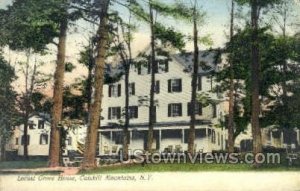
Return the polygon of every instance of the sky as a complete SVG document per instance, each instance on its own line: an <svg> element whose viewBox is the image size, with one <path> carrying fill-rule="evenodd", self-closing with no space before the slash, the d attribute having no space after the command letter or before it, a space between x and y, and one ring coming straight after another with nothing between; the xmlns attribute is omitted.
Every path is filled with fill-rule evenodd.
<svg viewBox="0 0 300 191"><path fill-rule="evenodd" d="M200 36L210 35L213 41L212 48L222 47L227 40L226 34L229 32L229 24L230 4L231 0L198 0L199 5L207 14L204 25L199 27ZM78 21L75 26L70 29L67 39L67 60L75 64L77 68L72 73L66 74L65 79L66 84L69 84L75 81L75 79L86 75L87 71L84 67L77 63L79 53L87 43L88 36L90 31L94 31L96 30L92 25L82 21ZM132 44L134 55L149 45L150 38L148 25L143 24L139 24L138 29L134 36L134 40ZM53 74L55 69L56 50L50 46L50 54L42 57L32 57L32 62L36 59L41 62L46 62L45 66L42 69L42 71L49 74ZM182 32L187 35L192 33L192 26L188 24L170 19L171 18L158 17L157 19L161 22ZM12 63L16 63L25 60L24 53L17 52L13 52L6 50L4 54L6 58L11 60ZM24 79L20 73L18 73L19 78L15 83L16 90L20 92L24 89ZM0 8L4 8L12 2L12 0L0 0ZM127 14L125 9L116 5L113 9L118 9L125 18ZM190 42L185 49L192 50L192 45ZM171 3L175 0L161 0L167 3ZM204 49L209 48L200 45L200 49ZM46 90L51 92L51 85Z"/></svg>

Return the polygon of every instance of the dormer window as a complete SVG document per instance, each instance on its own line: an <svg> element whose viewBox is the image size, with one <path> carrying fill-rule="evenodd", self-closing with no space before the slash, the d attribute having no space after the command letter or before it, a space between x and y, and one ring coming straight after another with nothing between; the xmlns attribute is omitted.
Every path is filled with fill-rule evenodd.
<svg viewBox="0 0 300 191"><path fill-rule="evenodd" d="M138 75L145 75L150 73L150 66L148 63L147 66L142 65L138 65L137 67L138 73Z"/></svg>
<svg viewBox="0 0 300 191"><path fill-rule="evenodd" d="M169 70L169 64L167 59L165 60L159 60L158 62L158 66L157 64L158 68L158 73L165 73L163 72L167 73Z"/></svg>
<svg viewBox="0 0 300 191"><path fill-rule="evenodd" d="M38 129L44 129L44 120L39 120L38 123Z"/></svg>
<svg viewBox="0 0 300 191"><path fill-rule="evenodd" d="M34 123L31 119L30 121L29 119L28 124L29 129L34 129L35 124Z"/></svg>

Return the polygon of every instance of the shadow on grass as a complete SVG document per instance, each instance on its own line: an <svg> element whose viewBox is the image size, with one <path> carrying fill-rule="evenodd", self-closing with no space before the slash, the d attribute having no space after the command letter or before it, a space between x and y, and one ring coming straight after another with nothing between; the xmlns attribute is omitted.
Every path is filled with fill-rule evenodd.
<svg viewBox="0 0 300 191"><path fill-rule="evenodd" d="M243 172L252 171L256 172L265 171L300 171L300 166L294 166L290 167L285 165L263 165L259 168L255 168L250 164L194 164L190 163L182 164L174 163L176 164L169 164L162 163L158 164L147 164L143 166L140 164L135 164L116 166L110 166L100 167L96 169L90 170L82 170L79 174L99 174L122 173L136 173L159 172L214 172L212 171L220 172L224 171L225 172Z"/></svg>

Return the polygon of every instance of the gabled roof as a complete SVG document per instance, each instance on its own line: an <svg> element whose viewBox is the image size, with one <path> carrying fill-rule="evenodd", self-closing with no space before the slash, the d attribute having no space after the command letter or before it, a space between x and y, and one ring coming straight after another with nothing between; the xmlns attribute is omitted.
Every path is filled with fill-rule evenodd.
<svg viewBox="0 0 300 191"><path fill-rule="evenodd" d="M208 74L212 72L217 70L218 60L219 54L218 50L208 50L206 51L199 51L199 62L198 64L200 68L198 73L202 75ZM184 66L186 72L192 72L193 70L194 60L194 56L193 52L185 52L187 53L183 53L172 55L172 56L176 61Z"/></svg>

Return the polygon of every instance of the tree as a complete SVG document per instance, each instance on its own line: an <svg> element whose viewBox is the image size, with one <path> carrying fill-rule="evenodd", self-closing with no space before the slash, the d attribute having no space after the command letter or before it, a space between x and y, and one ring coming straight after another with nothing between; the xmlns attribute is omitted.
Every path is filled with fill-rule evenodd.
<svg viewBox="0 0 300 191"><path fill-rule="evenodd" d="M16 122L17 113L16 108L16 92L14 92L12 85L13 80L14 82L15 76L14 69L6 62L2 56L1 54L0 57L0 107L6 109L1 109L0 112L0 152L1 150L0 157L0 161L6 160L5 159L5 148L6 144L10 141L13 130L13 126Z"/></svg>
<svg viewBox="0 0 300 191"><path fill-rule="evenodd" d="M229 153L233 153L234 151L234 128L234 109L235 105L234 100L234 77L233 64L232 60L229 60L230 74L230 81L229 100L229 106L228 125L228 151ZM230 27L230 41L232 40L234 33L234 18L235 4L234 0L232 0L231 4Z"/></svg>
<svg viewBox="0 0 300 191"><path fill-rule="evenodd" d="M37 71L37 67L36 62L32 69L32 76L30 73L30 57L32 53L43 53L46 49L46 45L53 42L53 38L56 37L56 27L54 23L50 18L55 17L57 12L47 12L44 8L49 6L49 2L45 2L38 0L22 1L14 1L12 5L8 6L7 10L1 10L1 22L3 27L1 31L3 35L3 44L8 46L10 49L18 51L25 51L27 59L23 72L25 76L25 92L22 97L21 101L24 111L23 119L24 127L24 155L26 160L28 154L27 147L27 139L28 119L31 111L31 100L35 85Z"/></svg>
<svg viewBox="0 0 300 191"><path fill-rule="evenodd" d="M252 57L251 62L252 60L251 67L251 90L252 88L251 95L251 106L252 104L251 111L251 120L253 139L253 153L256 154L262 152L262 142L260 126L259 121L259 117L261 109L260 101L259 97L260 93L260 61L261 63L260 56L260 50L258 38L259 30L259 21L261 14L262 9L274 4L280 2L280 0L268 0L264 1L252 0L238 0L238 3L243 4L248 4L251 9L251 49ZM259 164L255 162L256 166Z"/></svg>
<svg viewBox="0 0 300 191"><path fill-rule="evenodd" d="M31 114L39 110L38 109L39 105L44 97L41 93L38 92L40 87L43 87L48 80L48 79L44 77L46 76L44 73L40 72L40 68L42 67L44 63L40 63L39 64L37 60L34 61L33 66L30 65L32 65L30 59L32 53L29 49L25 57L27 57L26 62L22 63L21 61L19 64L21 68L21 72L25 79L25 87L18 100L18 105L21 110L21 115L23 119L23 134L24 138L23 151L23 155L25 160L28 160L28 142L27 138L28 132L28 122Z"/></svg>
<svg viewBox="0 0 300 191"><path fill-rule="evenodd" d="M199 38L198 31L198 26L203 23L203 19L205 16L205 12L203 12L199 11L198 2L195 0L192 4L192 0L191 2L191 7L186 6L184 3L178 2L176 3L174 8L168 11L167 12L174 17L178 19L182 19L186 21L191 21L193 26L193 36L190 38L193 39L194 51L193 65L192 78L192 87L191 96L190 123L190 127L188 137L188 152L192 154L194 154L195 150L194 146L195 138L196 113L197 101L197 89L199 70L199 65L204 68L204 63L199 62L199 42L204 41L208 42L203 38Z"/></svg>
<svg viewBox="0 0 300 191"><path fill-rule="evenodd" d="M84 159L82 165L83 168L92 168L96 167L95 158L96 152L97 136L98 132L97 131L100 124L100 120L102 100L103 92L104 76L105 58L107 49L108 35L108 11L110 0L105 0L103 1L97 1L96 7L100 10L97 10L98 14L100 18L100 23L97 34L98 41L97 44L97 54L95 62L95 72L94 89L94 93L93 102L91 103L89 125L86 140L85 146Z"/></svg>
<svg viewBox="0 0 300 191"><path fill-rule="evenodd" d="M81 14L81 12L70 8L71 3L67 0L52 0L50 1L34 0L25 1L17 0L2 14L4 16L6 32L9 32L5 35L5 42L11 49L22 50L26 50L31 49L35 52L42 52L47 49L47 45L51 43L57 45L57 65L54 77L54 92L52 114L51 135L50 139L49 166L54 167L59 165L59 151L60 145L59 140L59 124L61 120L62 114L63 79L64 78L65 62L65 51L67 30L69 21L76 20ZM54 42L54 37L58 37L58 43Z"/></svg>
<svg viewBox="0 0 300 191"><path fill-rule="evenodd" d="M129 126L130 122L129 109L129 85L130 69L131 65L133 65L131 41L132 43L132 31L135 27L133 26L131 22L132 18L132 14L130 10L129 11L129 16L128 23L124 22L122 18L116 13L115 18L111 19L115 26L115 31L111 32L113 44L115 44L111 47L111 51L113 55L117 54L121 58L122 68L124 69L125 83L125 110L124 114L125 118L125 121L123 129L123 160L127 160L129 158L128 147L130 135L129 134ZM131 0L130 2L129 0L129 8L130 6Z"/></svg>

